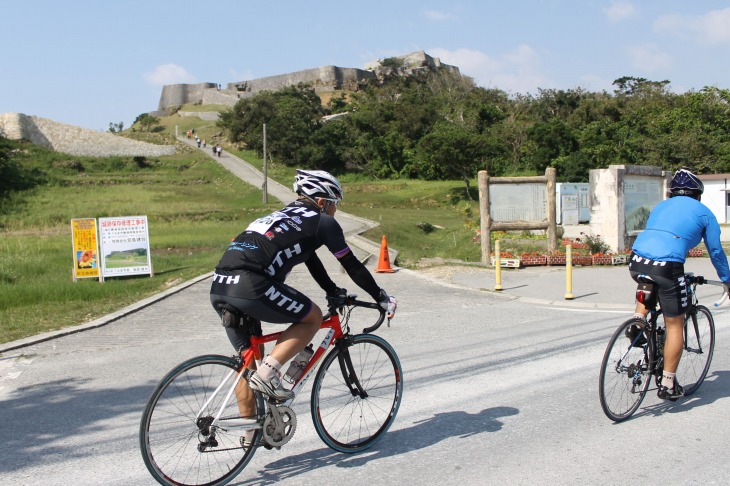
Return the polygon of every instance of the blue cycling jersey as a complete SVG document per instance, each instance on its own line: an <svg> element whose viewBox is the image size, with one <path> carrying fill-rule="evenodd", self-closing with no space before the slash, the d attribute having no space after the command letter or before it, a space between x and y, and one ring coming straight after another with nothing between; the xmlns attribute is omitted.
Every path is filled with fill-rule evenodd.
<svg viewBox="0 0 730 486"><path fill-rule="evenodd" d="M730 271L727 258L721 245L720 234L720 227L714 215L704 204L690 197L684 196L677 196L660 202L651 212L647 222L646 228L637 238L632 249L637 255L657 261L670 261L684 263L688 252L703 240L709 252L711 260L720 279L726 283L730 282Z"/></svg>

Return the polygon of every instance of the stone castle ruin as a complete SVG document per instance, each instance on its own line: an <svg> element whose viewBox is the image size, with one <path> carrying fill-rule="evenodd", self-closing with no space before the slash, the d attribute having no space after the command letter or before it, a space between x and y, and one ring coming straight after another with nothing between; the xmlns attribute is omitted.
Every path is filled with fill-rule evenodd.
<svg viewBox="0 0 730 486"><path fill-rule="evenodd" d="M251 80L228 83L225 88L213 83L183 84L167 85L163 87L157 111L151 114L155 116L165 116L171 110L186 104L215 104L233 107L239 99L251 97L262 91L274 91L290 86L301 84L311 85L317 93L338 90L356 91L363 81L374 80L381 80L394 75L409 76L425 70L444 70L460 75L459 68L441 63L440 59L431 57L422 50L405 55L391 58L397 60L398 67L383 65L383 59L366 64L365 69L325 66Z"/></svg>
<svg viewBox="0 0 730 486"><path fill-rule="evenodd" d="M422 51L418 51L403 56L368 63L364 69L327 66L245 81L228 83L225 88L213 83L183 84L167 85L163 87L157 111L149 113L154 116L165 116L186 104L214 104L233 107L239 99L253 96L262 91L274 91L301 83L312 86L317 93L338 90L356 91L363 81L376 80L383 81L391 76L410 76L425 71L445 70L460 76L458 67L448 65ZM54 121L49 119L17 113L2 113L0 117L0 136L15 140L24 139L41 146L71 155L104 157L115 156L138 156L153 157L175 154L175 147L159 145L133 140L106 132L100 132ZM218 112L188 113L204 119L217 119Z"/></svg>

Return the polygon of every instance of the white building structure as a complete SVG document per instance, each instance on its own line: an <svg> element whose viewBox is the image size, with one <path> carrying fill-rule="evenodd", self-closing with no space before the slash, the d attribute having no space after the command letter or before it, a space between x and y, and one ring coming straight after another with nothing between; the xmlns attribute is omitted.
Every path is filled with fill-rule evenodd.
<svg viewBox="0 0 730 486"><path fill-rule="evenodd" d="M704 192L702 196L702 203L706 205L713 213L720 224L730 223L730 174L720 174L700 175L698 176L704 185Z"/></svg>

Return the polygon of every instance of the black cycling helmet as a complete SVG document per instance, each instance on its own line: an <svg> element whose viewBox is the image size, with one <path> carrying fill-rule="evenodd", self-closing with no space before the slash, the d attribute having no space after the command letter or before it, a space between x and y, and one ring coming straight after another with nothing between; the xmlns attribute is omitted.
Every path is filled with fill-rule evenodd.
<svg viewBox="0 0 730 486"><path fill-rule="evenodd" d="M305 170L297 169L293 189L295 193L306 196L310 198L324 198L338 202L343 199L343 190L341 185L337 179L328 172L320 170Z"/></svg>
<svg viewBox="0 0 730 486"><path fill-rule="evenodd" d="M681 196L679 195L694 197L696 199L704 192L704 186L697 176L685 168L681 168L676 171L670 183L669 187L670 197Z"/></svg>

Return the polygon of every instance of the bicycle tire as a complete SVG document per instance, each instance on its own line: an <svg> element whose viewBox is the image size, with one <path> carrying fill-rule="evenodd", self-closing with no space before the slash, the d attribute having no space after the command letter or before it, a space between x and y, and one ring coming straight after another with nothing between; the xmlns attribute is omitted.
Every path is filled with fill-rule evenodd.
<svg viewBox="0 0 730 486"><path fill-rule="evenodd" d="M140 425L140 447L145 464L153 477L161 484L181 486L219 485L226 484L242 471L252 458L262 436L261 428L256 429L251 447L244 448L242 442L243 431L238 428L226 428L225 422L240 418L235 396L225 408L214 437L218 443L210 445L201 453L198 445L207 437L198 425L198 414L226 375L232 370L237 373L240 369L240 362L230 357L214 355L206 355L193 358L178 365L165 376L154 390L144 410ZM202 416L211 419L220 408L229 388L225 388L205 409ZM257 414L252 420L256 420L264 415L264 401L260 393L254 395Z"/></svg>
<svg viewBox="0 0 730 486"><path fill-rule="evenodd" d="M649 337L644 334L648 342L641 347L635 347L631 341L626 336L626 331L631 325L643 322L637 319L629 319L619 326L610 339L603 357L600 371L599 384L599 396L602 409L607 417L616 422L624 421L632 416L641 404L651 381L648 359Z"/></svg>
<svg viewBox="0 0 730 486"><path fill-rule="evenodd" d="M685 396L693 394L702 384L709 370L714 353L715 339L715 332L714 319L710 311L704 306L698 305L695 312L688 314L685 320L684 329L685 338L683 351L677 371L677 380L683 387Z"/></svg>
<svg viewBox="0 0 730 486"><path fill-rule="evenodd" d="M345 453L359 452L368 449L382 438L395 420L402 398L403 386L401 365L397 355L391 346L383 339L375 335L362 334L352 337L350 344L334 348L325 358L313 382L311 401L311 413L316 432L325 444L334 450ZM367 396L363 397L351 391L344 378L340 357L344 359L348 354L352 363L352 370Z"/></svg>

